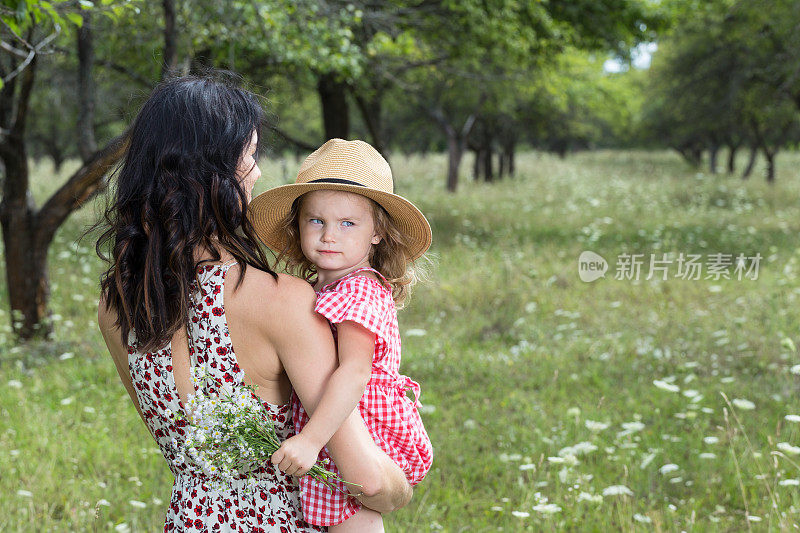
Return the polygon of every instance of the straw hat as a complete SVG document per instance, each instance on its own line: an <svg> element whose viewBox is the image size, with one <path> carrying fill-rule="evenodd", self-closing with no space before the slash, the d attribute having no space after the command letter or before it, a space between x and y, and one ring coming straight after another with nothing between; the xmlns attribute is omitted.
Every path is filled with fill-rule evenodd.
<svg viewBox="0 0 800 533"><path fill-rule="evenodd" d="M279 251L286 247L285 236L278 225L290 211L293 202L303 194L316 190L335 190L355 193L374 200L386 210L400 231L409 238L409 260L416 260L430 247L432 236L430 225L422 213L411 202L394 193L392 173L388 163L372 146L360 140L350 141L339 139L331 139L306 158L300 168L295 183L270 189L254 198L248 206L248 215L260 239L272 249Z"/></svg>

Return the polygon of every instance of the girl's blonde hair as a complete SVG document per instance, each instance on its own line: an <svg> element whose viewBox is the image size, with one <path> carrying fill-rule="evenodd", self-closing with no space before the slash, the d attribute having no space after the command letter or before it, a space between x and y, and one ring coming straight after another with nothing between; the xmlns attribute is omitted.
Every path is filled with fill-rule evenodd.
<svg viewBox="0 0 800 533"><path fill-rule="evenodd" d="M391 291L397 309L402 308L403 302L410 296L411 288L422 276L422 271L414 261L408 261L409 239L395 224L386 210L372 199L365 197L371 204L375 233L381 237L380 243L372 245L369 258L370 266L384 276L386 280L378 279ZM310 282L317 276L316 266L303 255L300 242L299 216L302 205L303 194L294 201L289 212L280 222L280 228L288 243L278 255L276 263L285 262L286 270Z"/></svg>

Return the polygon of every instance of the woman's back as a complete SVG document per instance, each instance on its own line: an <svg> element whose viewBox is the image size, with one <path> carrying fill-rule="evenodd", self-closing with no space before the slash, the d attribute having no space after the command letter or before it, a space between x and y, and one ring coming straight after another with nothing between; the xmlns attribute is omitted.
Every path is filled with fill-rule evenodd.
<svg viewBox="0 0 800 533"><path fill-rule="evenodd" d="M175 482L165 523L165 531L192 529L207 530L260 531L281 531L281 526L296 531L319 531L304 522L298 510L297 480L284 474L268 462L249 474L258 484L249 487L241 475L230 490L213 491L201 467L185 454L183 447L187 435L185 420L173 418L172 412L186 416L183 400L190 391L189 366L221 383L236 385L248 381L235 351L226 309L226 276L232 269L232 263L204 265L198 268L197 282L191 286L188 330L188 336L178 335L163 349L153 352L138 352L134 332L129 337L128 361L131 379L143 417L175 476ZM279 437L285 439L292 435L290 406L286 400L276 404L265 400L263 404L274 423ZM280 394L283 371L279 370L274 379L276 389L261 391L269 396ZM269 367L280 363L272 349L274 357L265 356L260 364L269 376ZM234 305L240 315L247 301L243 298ZM250 350L258 344L257 338L249 340ZM234 331L245 325L234 319ZM271 350L268 342L262 343L267 353Z"/></svg>

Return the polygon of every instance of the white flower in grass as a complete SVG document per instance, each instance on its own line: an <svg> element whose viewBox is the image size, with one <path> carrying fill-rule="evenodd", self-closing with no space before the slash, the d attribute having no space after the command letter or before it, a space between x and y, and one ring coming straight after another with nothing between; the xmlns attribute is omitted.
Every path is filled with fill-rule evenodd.
<svg viewBox="0 0 800 533"><path fill-rule="evenodd" d="M7 384L9 387L14 388L21 389L23 385L21 381L17 380L9 380Z"/></svg>
<svg viewBox="0 0 800 533"><path fill-rule="evenodd" d="M800 415L790 414L785 416L785 420L796 423L800 422Z"/></svg>
<svg viewBox="0 0 800 533"><path fill-rule="evenodd" d="M715 436L708 436L703 438L703 440L706 444L713 445L711 444L716 444L719 442L719 438Z"/></svg>
<svg viewBox="0 0 800 533"><path fill-rule="evenodd" d="M680 388L676 385L667 382L663 380L654 380L653 385L662 390L669 392L679 392Z"/></svg>
<svg viewBox="0 0 800 533"><path fill-rule="evenodd" d="M560 506L552 503L544 503L533 506L533 510L543 514L554 514L559 512L562 510Z"/></svg>
<svg viewBox="0 0 800 533"><path fill-rule="evenodd" d="M633 422L629 422L621 424L623 431L617 433L617 437L623 437L642 430L646 427L644 424L638 421Z"/></svg>
<svg viewBox="0 0 800 533"><path fill-rule="evenodd" d="M105 506L107 507L111 505L109 501L105 499L100 499L96 504L96 506Z"/></svg>
<svg viewBox="0 0 800 533"><path fill-rule="evenodd" d="M591 442L584 441L574 445L566 447L562 449L557 454L562 457L574 456L578 456L585 455L594 451L599 448Z"/></svg>
<svg viewBox="0 0 800 533"><path fill-rule="evenodd" d="M585 501L593 503L602 503L603 499L603 496L599 494L593 494L586 492L582 492L578 495L577 500L579 502Z"/></svg>
<svg viewBox="0 0 800 533"><path fill-rule="evenodd" d="M633 492L627 487L623 485L614 485L604 488L601 495L605 496L615 496L619 495L628 496L633 496Z"/></svg>
<svg viewBox="0 0 800 533"><path fill-rule="evenodd" d="M748 515L747 518L748 521L754 522L758 522L762 521L762 518L761 517L752 515Z"/></svg>
<svg viewBox="0 0 800 533"><path fill-rule="evenodd" d="M524 471L530 470L534 470L536 469L536 465L532 463L528 463L526 464L522 464L519 466L519 470Z"/></svg>
<svg viewBox="0 0 800 533"><path fill-rule="evenodd" d="M598 432L607 429L610 424L597 421L589 420L585 420L585 427L589 430L593 432Z"/></svg>
<svg viewBox="0 0 800 533"><path fill-rule="evenodd" d="M74 399L74 397L67 397L69 398L65 398L60 401L61 405L69 405L73 403Z"/></svg>
<svg viewBox="0 0 800 533"><path fill-rule="evenodd" d="M560 457L551 456L547 458L548 462L552 463L553 464L562 464L566 462L566 458Z"/></svg>
<svg viewBox="0 0 800 533"><path fill-rule="evenodd" d="M34 495L33 494L32 492L27 490L21 489L16 492L17 496L30 498Z"/></svg>
<svg viewBox="0 0 800 533"><path fill-rule="evenodd" d="M734 406L740 409L745 410L752 410L756 408L755 404L751 401L746 399L738 398L734 398L731 402Z"/></svg>
<svg viewBox="0 0 800 533"><path fill-rule="evenodd" d="M794 446L787 442L779 442L776 447L783 452L790 455L800 455L800 447Z"/></svg>
<svg viewBox="0 0 800 533"><path fill-rule="evenodd" d="M783 486L800 486L800 480L796 479L786 479L779 481L778 485Z"/></svg>
<svg viewBox="0 0 800 533"><path fill-rule="evenodd" d="M144 502L136 500L130 500L129 503L131 506L136 508L143 509L147 507L147 504Z"/></svg>
<svg viewBox="0 0 800 533"><path fill-rule="evenodd" d="M800 364L796 365L795 365L790 368L790 372L795 375L800 375Z"/></svg>
<svg viewBox="0 0 800 533"><path fill-rule="evenodd" d="M9 453L11 457L16 457L20 455L20 450L16 449L12 449L14 450L10 450Z"/></svg>
<svg viewBox="0 0 800 533"><path fill-rule="evenodd" d="M530 513L522 511L512 511L511 514L516 517L521 518L526 518L530 516Z"/></svg>
<svg viewBox="0 0 800 533"><path fill-rule="evenodd" d="M665 475L675 471L679 470L679 466L675 464L669 463L670 464L666 464L659 468L659 472L663 475Z"/></svg>
<svg viewBox="0 0 800 533"><path fill-rule="evenodd" d="M502 507L498 506L493 506L489 509L492 511L497 512L503 512L504 510Z"/></svg>
<svg viewBox="0 0 800 533"><path fill-rule="evenodd" d="M704 459L711 460L709 459L714 459L717 457L715 453L708 452L704 452L704 453L699 454L699 458Z"/></svg>
<svg viewBox="0 0 800 533"><path fill-rule="evenodd" d="M121 533L126 533L130 532L130 526L126 523L121 523L117 525L116 525L114 529L116 532Z"/></svg>
<svg viewBox="0 0 800 533"><path fill-rule="evenodd" d="M644 515L637 513L633 515L634 520L641 523L648 523L648 524L652 522L651 518L645 515Z"/></svg>

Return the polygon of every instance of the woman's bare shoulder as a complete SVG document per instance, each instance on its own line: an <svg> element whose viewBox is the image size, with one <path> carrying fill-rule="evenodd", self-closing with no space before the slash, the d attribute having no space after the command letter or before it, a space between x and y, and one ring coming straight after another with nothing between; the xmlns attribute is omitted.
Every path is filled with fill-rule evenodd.
<svg viewBox="0 0 800 533"><path fill-rule="evenodd" d="M242 283L236 292L241 294L246 299L247 303L262 311L284 314L313 307L316 296L312 286L304 280L284 273L278 273L277 279L268 273L251 267L246 270Z"/></svg>

